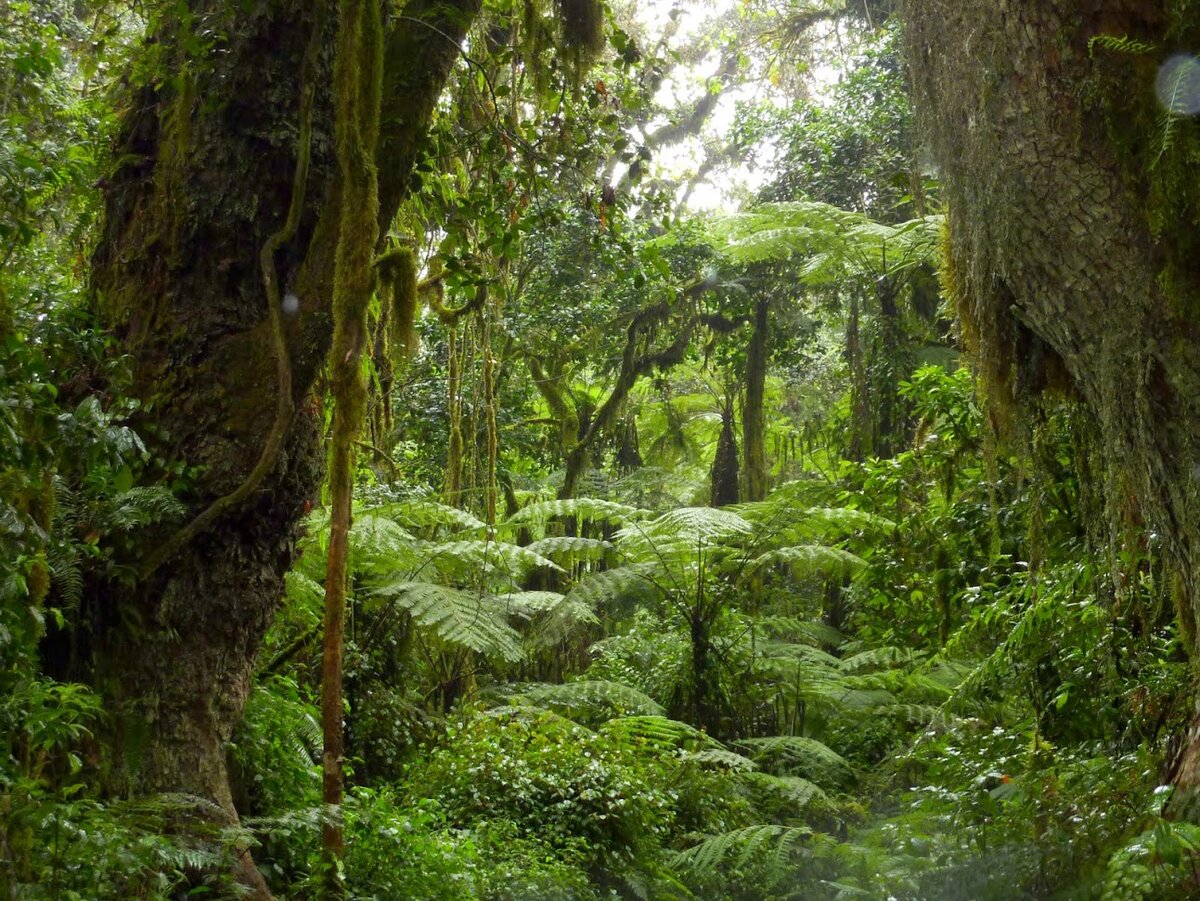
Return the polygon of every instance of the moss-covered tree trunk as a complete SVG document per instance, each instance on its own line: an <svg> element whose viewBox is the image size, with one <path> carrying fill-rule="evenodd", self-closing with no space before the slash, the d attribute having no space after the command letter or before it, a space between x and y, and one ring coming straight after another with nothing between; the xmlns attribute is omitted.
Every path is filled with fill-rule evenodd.
<svg viewBox="0 0 1200 901"><path fill-rule="evenodd" d="M1178 581L1184 634L1193 634L1200 593L1200 488L1197 439L1200 435L1200 239L1200 186L1194 163L1199 146L1196 120L1166 111L1156 95L1156 79L1172 97L1169 57L1176 48L1196 48L1200 23L1181 0L908 0L904 7L915 97L941 174L950 209L950 242L945 281L994 403L1020 406L1048 389L1060 388L1086 406L1094 418L1110 470L1108 502L1114 513L1130 512L1160 533ZM1181 810L1194 816L1200 779L1200 724L1188 730L1175 778ZM1102 36L1142 42L1116 51Z"/></svg>
<svg viewBox="0 0 1200 901"><path fill-rule="evenodd" d="M233 4L209 0L190 7L219 45L191 58L197 39L170 27L154 37L163 64L162 79L135 94L122 123L117 151L121 163L105 186L105 224L93 266L98 309L132 362L135 395L142 401L141 427L157 457L186 469L188 502L197 515L239 491L264 456L270 467L252 491L182 543L171 530L146 539L138 584L116 582L99 588L92 647L92 674L114 710L109 785L120 794L184 793L217 803L227 821L236 819L225 767L225 745L243 708L261 639L280 600L301 518L317 497L323 471L316 406L308 398L330 343L333 266L339 228L329 83L334 15L329 17L309 66L305 62L320 4L288 0ZM387 175L380 178L381 220L389 222L406 190L417 146L479 0L412 0L392 22L386 50L382 152L388 155ZM296 232L265 263L259 256L288 214L300 144L299 102L308 79L314 93L311 164ZM278 360L264 274L270 267L278 283L292 404L277 404ZM282 440L274 453L262 453L280 423Z"/></svg>
<svg viewBox="0 0 1200 901"><path fill-rule="evenodd" d="M768 472L766 454L765 392L769 353L769 324L770 300L760 299L756 304L752 327L752 332L747 352L745 387L743 409L744 501L762 501L767 495Z"/></svg>

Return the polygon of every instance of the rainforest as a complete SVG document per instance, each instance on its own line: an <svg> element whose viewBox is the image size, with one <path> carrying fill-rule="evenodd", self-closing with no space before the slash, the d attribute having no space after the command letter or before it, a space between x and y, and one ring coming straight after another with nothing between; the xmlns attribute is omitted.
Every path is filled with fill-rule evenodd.
<svg viewBox="0 0 1200 901"><path fill-rule="evenodd" d="M0 0L0 898L502 901L946 901L1186 899L1200 894L1200 1L1178 0Z"/></svg>

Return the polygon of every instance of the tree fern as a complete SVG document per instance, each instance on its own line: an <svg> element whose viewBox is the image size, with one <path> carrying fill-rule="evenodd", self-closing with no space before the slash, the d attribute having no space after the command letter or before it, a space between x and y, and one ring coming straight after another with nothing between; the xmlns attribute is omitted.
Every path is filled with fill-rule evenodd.
<svg viewBox="0 0 1200 901"><path fill-rule="evenodd" d="M707 767L743 773L751 772L757 769L757 765L749 758L723 748L705 748L695 751L685 751L681 758Z"/></svg>
<svg viewBox="0 0 1200 901"><path fill-rule="evenodd" d="M505 542L478 539L441 542L420 542L414 550L424 566L430 566L450 578L459 577L466 581L479 574L487 575L495 572L517 581L530 570L539 568L561 572L562 568L552 561L526 548Z"/></svg>
<svg viewBox="0 0 1200 901"><path fill-rule="evenodd" d="M561 566L568 567L581 563L592 563L604 560L614 546L609 542L599 539L569 536L553 536L534 541L525 547L528 551L550 559Z"/></svg>
<svg viewBox="0 0 1200 901"><path fill-rule="evenodd" d="M653 563L634 563L616 569L593 573L584 576L566 595L567 601L593 609L606 602L615 601L633 594L643 595L656 590L653 578L657 571Z"/></svg>
<svg viewBox="0 0 1200 901"><path fill-rule="evenodd" d="M678 749L724 749L723 745L703 731L689 724L658 715L643 715L615 718L607 721L598 730L625 744L636 747L646 747L663 751L674 751Z"/></svg>
<svg viewBox="0 0 1200 901"><path fill-rule="evenodd" d="M420 582L397 581L377 588L372 592L376 597L390 600L407 610L418 624L433 629L440 638L449 643L469 648L485 655L497 656L510 661L519 660L522 656L520 636L505 620L505 611L495 598L435 584Z"/></svg>
<svg viewBox="0 0 1200 901"><path fill-rule="evenodd" d="M416 530L427 530L434 527L443 526L451 533L460 532L480 531L486 528L485 523L466 511L426 498L392 502L377 508L374 512L378 515L387 517L406 528Z"/></svg>
<svg viewBox="0 0 1200 901"><path fill-rule="evenodd" d="M679 872L705 876L714 875L723 865L730 864L736 867L744 867L752 862L766 863L773 874L780 875L788 869L788 860L800 842L812 834L812 829L805 826L785 826L777 824L764 824L750 826L706 838L697 844L675 854L670 863Z"/></svg>
<svg viewBox="0 0 1200 901"><path fill-rule="evenodd" d="M534 503L524 507L500 524L506 529L544 523L557 518L574 518L582 522L620 524L647 517L647 513L639 508L596 498L580 497L567 499L549 500Z"/></svg>
<svg viewBox="0 0 1200 901"><path fill-rule="evenodd" d="M598 722L624 716L662 716L664 712L661 706L642 692L618 682L580 680L558 684L538 683L519 687L518 692L538 705L547 707L565 714L573 719L579 718L586 722Z"/></svg>
<svg viewBox="0 0 1200 901"><path fill-rule="evenodd" d="M787 565L796 579L802 579L816 574L831 575L850 575L862 569L867 565L863 559L845 550L821 545L803 545L771 549L753 559L747 567L747 572L754 572L765 566L777 564Z"/></svg>
<svg viewBox="0 0 1200 901"><path fill-rule="evenodd" d="M734 742L734 747L745 751L750 758L760 765L781 775L798 775L823 785L838 785L843 783L851 776L851 768L847 761L823 743L811 738L799 736L775 736L771 737L742 739Z"/></svg>

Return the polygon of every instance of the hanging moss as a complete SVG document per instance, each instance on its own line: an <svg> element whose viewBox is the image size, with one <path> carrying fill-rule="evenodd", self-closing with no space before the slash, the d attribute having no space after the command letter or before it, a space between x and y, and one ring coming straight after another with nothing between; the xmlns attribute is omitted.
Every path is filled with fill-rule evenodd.
<svg viewBox="0 0 1200 901"><path fill-rule="evenodd" d="M603 28L604 8L600 0L556 0L562 22L561 27L564 49L586 65L591 63L598 56L604 45L604 33Z"/></svg>
<svg viewBox="0 0 1200 901"><path fill-rule="evenodd" d="M402 245L385 252L376 262L379 282L379 292L381 301L388 304L388 330L390 342L400 360L410 358L417 346L415 323L419 303L418 272L415 252L410 246Z"/></svg>

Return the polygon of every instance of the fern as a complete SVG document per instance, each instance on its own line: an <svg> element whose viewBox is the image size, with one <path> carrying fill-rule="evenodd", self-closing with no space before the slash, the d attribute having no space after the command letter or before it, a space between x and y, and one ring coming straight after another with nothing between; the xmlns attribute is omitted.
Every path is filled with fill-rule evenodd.
<svg viewBox="0 0 1200 901"><path fill-rule="evenodd" d="M686 723L659 715L644 715L615 718L607 721L598 730L627 745L645 747L665 752L681 749L724 749L723 745L702 731Z"/></svg>
<svg viewBox="0 0 1200 901"><path fill-rule="evenodd" d="M735 747L745 750L753 761L785 775L800 775L819 784L836 785L845 782L851 774L851 768L847 761L823 743L811 738L799 736L774 736L772 737L742 739L734 742Z"/></svg>
<svg viewBox="0 0 1200 901"><path fill-rule="evenodd" d="M652 579L658 570L652 563L635 563L616 569L589 574L579 581L566 595L565 602L581 605L589 609L593 609L606 602L618 600L635 592L643 594L657 589Z"/></svg>
<svg viewBox="0 0 1200 901"><path fill-rule="evenodd" d="M764 806L768 799L801 810L811 806L828 808L832 807L832 803L825 791L809 780L794 776L781 776L760 772L756 770L742 774L741 779L748 786L758 799L759 806Z"/></svg>
<svg viewBox="0 0 1200 901"><path fill-rule="evenodd" d="M596 498L581 497L577 498L540 501L524 507L502 523L505 529L545 523L556 518L574 518L583 522L620 524L647 517L648 513L635 507Z"/></svg>
<svg viewBox="0 0 1200 901"><path fill-rule="evenodd" d="M562 566L570 566L584 562L591 563L604 560L613 547L611 543L603 540L570 536L555 536L541 539L528 545L526 549L531 552L550 559Z"/></svg>
<svg viewBox="0 0 1200 901"><path fill-rule="evenodd" d="M518 690L536 704L560 711L573 719L580 716L587 722L597 722L625 716L662 716L664 712L662 707L652 699L638 690L617 682L581 680L559 684L534 684Z"/></svg>
<svg viewBox="0 0 1200 901"><path fill-rule="evenodd" d="M408 611L416 623L434 630L443 641L471 649L487 656L497 656L510 661L519 660L523 656L519 634L504 621L505 610L494 598L431 583L398 581L376 588L373 592L375 596L392 600Z"/></svg>
<svg viewBox="0 0 1200 901"><path fill-rule="evenodd" d="M684 752L681 758L701 765L714 767L719 769L742 773L748 773L757 769L757 765L749 758L723 748L705 748L700 750Z"/></svg>
<svg viewBox="0 0 1200 901"><path fill-rule="evenodd" d="M512 544L490 540L458 540L439 543L418 543L416 550L423 561L450 577L460 576L468 579L478 574L488 574L498 572L516 581L530 570L540 568L561 572L562 568L552 561L528 549Z"/></svg>
<svg viewBox="0 0 1200 901"><path fill-rule="evenodd" d="M428 529L440 526L445 527L451 532L481 531L486 529L486 524L466 511L428 499L417 499L396 502L379 507L374 511L379 515L387 517L408 529Z"/></svg>
<svg viewBox="0 0 1200 901"><path fill-rule="evenodd" d="M1150 53L1156 49L1154 44L1131 38L1127 35L1122 36L1106 35L1095 35L1088 39L1088 56L1094 58L1096 47L1118 53L1134 55L1142 55Z"/></svg>
<svg viewBox="0 0 1200 901"><path fill-rule="evenodd" d="M772 564L783 564L789 567L796 578L804 578L813 574L848 575L857 572L866 566L865 560L845 550L821 545L802 545L774 549L761 554L750 562L747 571L752 572Z"/></svg>
<svg viewBox="0 0 1200 901"><path fill-rule="evenodd" d="M812 830L805 826L786 826L775 824L763 824L750 826L706 838L697 844L675 854L671 861L672 867L679 871L704 876L713 876L724 864L731 864L735 867L744 867L753 861L766 862L772 872L783 873L788 867L788 860L799 842L812 834Z"/></svg>

